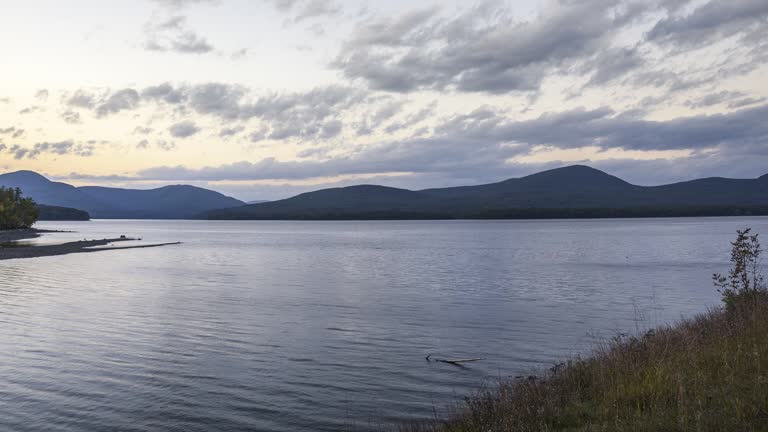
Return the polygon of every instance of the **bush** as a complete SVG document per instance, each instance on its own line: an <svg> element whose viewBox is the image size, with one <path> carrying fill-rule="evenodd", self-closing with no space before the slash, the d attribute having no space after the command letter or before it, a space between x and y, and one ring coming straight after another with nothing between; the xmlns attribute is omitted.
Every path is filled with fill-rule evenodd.
<svg viewBox="0 0 768 432"><path fill-rule="evenodd" d="M729 271L727 276L717 273L713 275L713 282L721 294L727 313L732 314L738 309L739 304L744 302L753 303L764 297L768 298L768 294L761 269L761 255L763 251L759 241L759 234L751 235L751 228L737 231L737 239L731 243L732 247L730 260L732 267Z"/></svg>
<svg viewBox="0 0 768 432"><path fill-rule="evenodd" d="M38 220L39 215L39 211L34 201L30 198L24 198L22 192L19 188L7 188L0 186L0 230L18 229L29 228Z"/></svg>

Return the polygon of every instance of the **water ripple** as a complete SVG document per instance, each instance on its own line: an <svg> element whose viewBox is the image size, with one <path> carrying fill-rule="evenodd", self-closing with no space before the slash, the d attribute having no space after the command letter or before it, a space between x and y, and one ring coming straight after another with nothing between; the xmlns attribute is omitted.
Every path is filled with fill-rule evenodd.
<svg viewBox="0 0 768 432"><path fill-rule="evenodd" d="M718 300L707 276L726 267L728 243L736 229L748 225L760 232L768 232L768 218L713 218L664 220L460 222L348 222L338 223L131 221L42 224L79 233L53 235L50 241L105 237L128 233L156 242L184 241L183 247L66 256L2 262L0 270L0 431L305 431L370 430L385 422L428 417L483 385L505 377L529 373L560 358L585 351L601 337L667 322L704 310ZM425 361L425 355L485 357L466 369Z"/></svg>

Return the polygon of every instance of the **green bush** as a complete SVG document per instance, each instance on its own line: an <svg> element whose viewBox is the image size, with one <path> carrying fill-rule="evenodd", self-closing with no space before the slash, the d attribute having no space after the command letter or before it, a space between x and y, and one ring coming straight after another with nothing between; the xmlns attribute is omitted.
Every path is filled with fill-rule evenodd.
<svg viewBox="0 0 768 432"><path fill-rule="evenodd" d="M731 314L735 312L741 303L759 301L763 297L768 297L768 293L764 281L764 277L761 271L761 255L763 250L760 244L758 234L751 235L751 228L737 231L737 239L731 243L732 247L730 260L732 267L729 271L727 276L717 273L713 275L713 282L721 294L727 312Z"/></svg>
<svg viewBox="0 0 768 432"><path fill-rule="evenodd" d="M38 219L39 211L35 202L30 198L23 197L22 191L18 188L6 188L0 186L0 230L19 229L31 227Z"/></svg>

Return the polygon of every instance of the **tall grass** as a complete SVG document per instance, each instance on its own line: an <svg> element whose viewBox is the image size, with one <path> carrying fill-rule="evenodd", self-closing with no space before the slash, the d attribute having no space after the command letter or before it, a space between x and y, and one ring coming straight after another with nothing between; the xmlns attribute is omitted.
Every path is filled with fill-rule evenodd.
<svg viewBox="0 0 768 432"><path fill-rule="evenodd" d="M729 291L723 298L728 308L719 308L672 326L661 327L637 337L618 337L596 347L591 356L570 361L556 366L540 376L515 379L490 390L483 391L467 399L465 407L448 420L402 427L404 431L480 432L501 431L768 431L768 293L764 285L751 284L748 290ZM744 248L744 231L739 231L740 251L759 254L760 247ZM747 270L753 271L761 267L751 266ZM734 280L745 280L738 275Z"/></svg>

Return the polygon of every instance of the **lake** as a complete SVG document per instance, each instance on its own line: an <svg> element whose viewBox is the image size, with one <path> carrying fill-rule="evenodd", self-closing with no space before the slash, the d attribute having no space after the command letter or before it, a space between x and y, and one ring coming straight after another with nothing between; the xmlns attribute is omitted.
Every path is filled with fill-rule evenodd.
<svg viewBox="0 0 768 432"><path fill-rule="evenodd" d="M177 221L40 222L40 228L76 230L36 240L46 242L125 235L141 237L144 243L182 241L183 245L0 262L0 431L315 431L366 430L408 419L429 418L484 385L502 378L531 373L565 357L587 352L596 341L689 317L719 303L719 296L710 282L711 273L728 269L729 245L737 229L748 226L768 236L768 218L693 218L683 219L521 221L239 222ZM439 357L483 357L465 368L424 360L429 353Z"/></svg>

